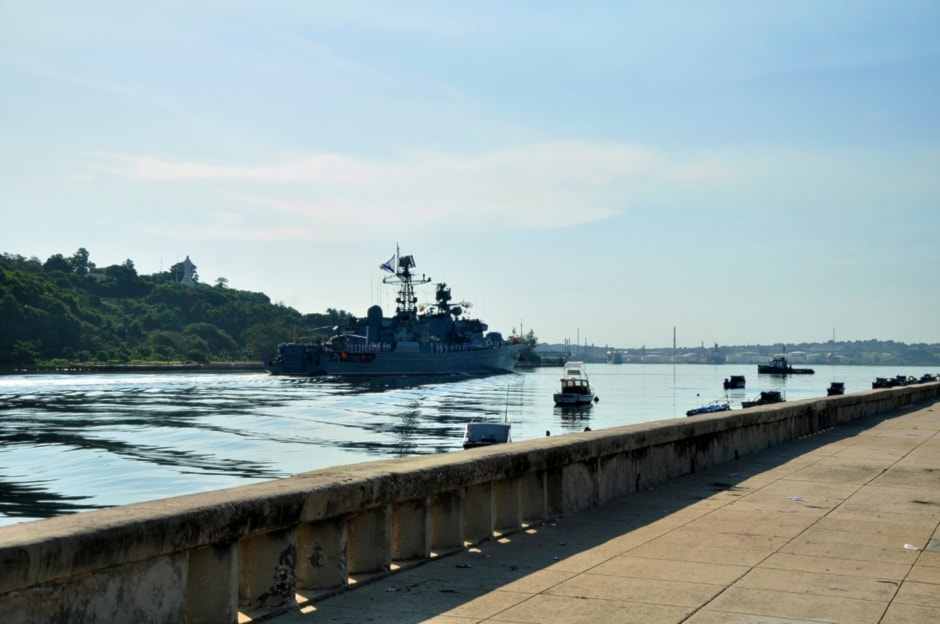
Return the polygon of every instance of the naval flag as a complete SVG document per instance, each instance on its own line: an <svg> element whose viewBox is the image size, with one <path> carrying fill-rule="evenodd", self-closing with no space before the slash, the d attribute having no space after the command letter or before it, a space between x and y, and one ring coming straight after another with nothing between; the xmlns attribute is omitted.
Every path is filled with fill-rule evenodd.
<svg viewBox="0 0 940 624"><path fill-rule="evenodd" d="M387 262L380 265L380 268L391 273L395 272L394 266L395 256L394 254Z"/></svg>

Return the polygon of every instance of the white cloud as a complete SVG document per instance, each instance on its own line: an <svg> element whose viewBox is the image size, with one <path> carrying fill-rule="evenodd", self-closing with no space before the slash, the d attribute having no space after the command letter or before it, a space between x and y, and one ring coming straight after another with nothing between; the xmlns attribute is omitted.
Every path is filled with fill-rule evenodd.
<svg viewBox="0 0 940 624"><path fill-rule="evenodd" d="M240 223L250 229L245 235L259 236L256 220L289 219L297 229L346 235L370 227L384 228L407 222L420 229L447 227L485 228L497 223L505 227L558 228L604 220L624 209L653 184L705 184L728 177L724 167L700 155L688 160L669 158L646 147L628 144L576 142L552 142L510 148L474 155L408 150L384 160L330 153L306 154L253 164L165 160L151 156L105 153L91 154L95 170L140 184L171 186L180 183L200 183L219 199L259 211L255 217L234 221L228 208L218 231L231 235ZM281 236L282 230L269 230L268 235Z"/></svg>

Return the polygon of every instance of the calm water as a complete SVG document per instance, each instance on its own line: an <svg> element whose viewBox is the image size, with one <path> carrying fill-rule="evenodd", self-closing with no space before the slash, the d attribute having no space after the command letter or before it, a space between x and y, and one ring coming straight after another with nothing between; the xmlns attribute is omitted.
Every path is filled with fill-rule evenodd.
<svg viewBox="0 0 940 624"><path fill-rule="evenodd" d="M782 389L789 401L824 395L830 380L844 381L848 392L869 389L873 378L936 372L912 367L816 367L816 375L784 378L756 375L756 366L618 365L587 365L600 402L575 414L553 407L552 397L562 371L559 367L487 378L427 380L417 386L389 380L373 383L349 383L333 379L298 381L258 374L147 374L0 376L0 525L96 508L212 490L278 478L314 469L384 458L459 451L464 424L473 417L510 418L514 441L570 433L684 416L685 411L723 397L722 380L734 373L747 375L747 389L729 394L734 409L763 390Z"/></svg>

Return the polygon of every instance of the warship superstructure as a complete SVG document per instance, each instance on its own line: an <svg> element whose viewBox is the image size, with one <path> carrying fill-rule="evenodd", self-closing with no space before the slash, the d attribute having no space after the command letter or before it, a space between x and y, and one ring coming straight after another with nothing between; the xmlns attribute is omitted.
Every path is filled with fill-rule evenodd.
<svg viewBox="0 0 940 624"><path fill-rule="evenodd" d="M264 369L275 375L306 376L327 375L350 376L397 375L490 375L512 372L522 346L517 337L505 339L499 332L490 332L483 321L465 316L470 304L452 302L451 290L445 282L436 284L435 303L419 305L414 287L430 283L430 278L416 275L413 255L400 256L397 252L394 257L379 267L392 274L383 279L384 284L398 286L395 316L385 317L380 306L374 305L369 308L365 317L357 319L352 326L344 328L324 342L294 342L279 344L276 355L264 361Z"/></svg>

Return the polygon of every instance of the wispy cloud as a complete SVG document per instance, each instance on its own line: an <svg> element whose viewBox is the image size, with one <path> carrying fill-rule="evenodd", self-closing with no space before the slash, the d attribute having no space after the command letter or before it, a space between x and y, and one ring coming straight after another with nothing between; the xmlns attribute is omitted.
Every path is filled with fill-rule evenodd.
<svg viewBox="0 0 940 624"><path fill-rule="evenodd" d="M405 221L422 228L457 227L475 228L492 227L492 223L519 228L560 228L604 220L627 208L653 184L698 185L719 183L733 173L701 156L677 160L638 145L579 142L556 142L523 146L480 154L407 151L385 160L330 153L306 154L255 164L165 160L150 156L109 153L91 154L93 166L100 172L145 184L199 183L236 204L257 209L269 218L288 219L299 229L328 226L333 233L347 233L366 227L393 227ZM223 229L229 232L239 224L228 217Z"/></svg>
<svg viewBox="0 0 940 624"><path fill-rule="evenodd" d="M149 156L140 156L114 153L97 152L86 154L94 160L91 166L99 171L141 182L168 182L184 180L257 182L279 183L290 182L329 183L362 182L388 168L372 164L365 160L336 154L318 154L282 159L275 163L250 165L188 161L171 161Z"/></svg>

